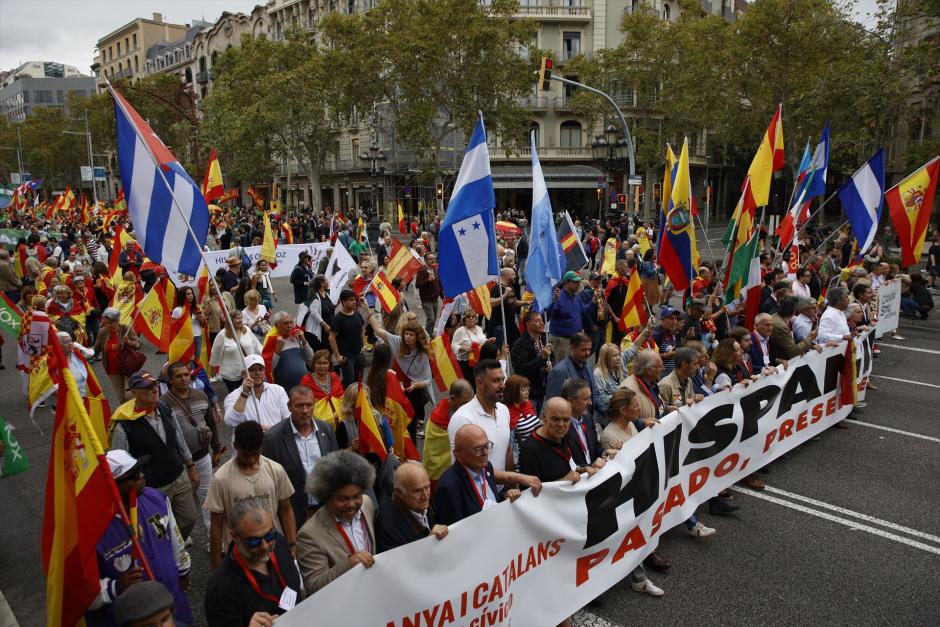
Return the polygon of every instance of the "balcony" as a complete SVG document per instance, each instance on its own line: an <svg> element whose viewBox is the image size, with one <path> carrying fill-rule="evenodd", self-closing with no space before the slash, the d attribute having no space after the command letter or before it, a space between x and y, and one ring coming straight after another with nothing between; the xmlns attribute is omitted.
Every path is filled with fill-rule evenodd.
<svg viewBox="0 0 940 627"><path fill-rule="evenodd" d="M591 8L582 6L554 6L546 3L542 5L528 6L523 6L519 7L515 14L521 17L544 22L550 21L571 23L584 22L589 22L591 19Z"/></svg>
<svg viewBox="0 0 940 627"><path fill-rule="evenodd" d="M540 160L572 160L591 159L592 156L590 147L564 147L552 146L550 147L538 147L538 155ZM494 147L489 150L489 155L491 160L502 159L508 160L512 159L527 160L531 160L531 148L526 147L517 149L510 154L506 149L499 147Z"/></svg>
<svg viewBox="0 0 940 627"><path fill-rule="evenodd" d="M545 111L550 107L552 98L544 96L537 96L531 95L520 100L519 105L533 111Z"/></svg>
<svg viewBox="0 0 940 627"><path fill-rule="evenodd" d="M205 84L209 82L213 78L213 74L211 70L206 71L198 72L196 74L196 82L199 84Z"/></svg>

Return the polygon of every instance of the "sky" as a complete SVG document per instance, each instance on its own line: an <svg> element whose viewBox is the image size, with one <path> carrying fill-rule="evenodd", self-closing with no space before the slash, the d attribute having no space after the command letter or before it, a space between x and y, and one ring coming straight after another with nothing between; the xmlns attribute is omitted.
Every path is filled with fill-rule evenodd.
<svg viewBox="0 0 940 627"><path fill-rule="evenodd" d="M249 13L256 4L263 4L267 0L0 0L0 69L10 70L27 61L37 60L58 62L77 67L81 72L90 75L96 41L101 37L138 17L150 17L154 11L162 13L164 21L181 24L190 23L196 18L214 22L223 11ZM876 7L876 0L858 0L855 12L857 20L870 27L874 22L867 17Z"/></svg>

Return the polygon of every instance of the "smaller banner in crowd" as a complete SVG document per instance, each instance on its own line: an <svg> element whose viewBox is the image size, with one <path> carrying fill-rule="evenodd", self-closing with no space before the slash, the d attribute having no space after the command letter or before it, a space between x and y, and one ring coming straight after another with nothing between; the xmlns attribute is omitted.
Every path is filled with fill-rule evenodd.
<svg viewBox="0 0 940 627"><path fill-rule="evenodd" d="M0 417L0 442L2 442L4 447L4 452L2 456L2 464L0 464L0 477L8 477L25 471L29 469L29 463L23 450L14 436L14 427L10 424Z"/></svg>
<svg viewBox="0 0 940 627"><path fill-rule="evenodd" d="M278 246L276 250L276 267L271 267L271 278L284 277L289 277L299 258L301 252L306 252L312 256L312 267L316 269L320 261L328 255L329 243L283 244ZM227 267L227 259L232 256L240 256L242 251L248 256L253 267L261 257L261 246L254 246L222 250L208 251L204 254L208 260L209 273L214 276L218 269ZM196 276L181 275L176 273L169 273L175 285L181 287L185 285L195 287L197 282Z"/></svg>
<svg viewBox="0 0 940 627"><path fill-rule="evenodd" d="M901 284L899 280L887 282L878 289L877 322L875 332L875 338L880 337L897 329L899 324L901 296Z"/></svg>
<svg viewBox="0 0 940 627"><path fill-rule="evenodd" d="M872 361L866 333L854 342L855 363L846 368L844 355L850 350L847 342L791 360L788 367L745 387L739 386L667 415L657 426L640 431L598 474L573 484L566 482L546 483L538 498L527 493L514 503L502 503L453 525L446 539L427 538L379 555L370 569L357 566L279 618L278 627L298 627L312 624L408 626L487 625L556 625L628 575L657 546L662 533L688 519L697 507L722 490L847 417L853 405L839 403L843 397L863 398ZM337 601L350 599L369 599L368 604ZM855 373L855 379L844 380L844 372Z"/></svg>

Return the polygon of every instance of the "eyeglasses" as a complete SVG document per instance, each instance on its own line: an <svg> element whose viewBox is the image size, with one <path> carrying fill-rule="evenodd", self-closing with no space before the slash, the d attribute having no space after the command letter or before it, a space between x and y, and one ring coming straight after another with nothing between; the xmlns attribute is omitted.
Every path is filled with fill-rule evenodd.
<svg viewBox="0 0 940 627"><path fill-rule="evenodd" d="M488 453L493 450L494 444L491 440L486 444L488 445L483 445L469 448L475 455L479 456Z"/></svg>
<svg viewBox="0 0 940 627"><path fill-rule="evenodd" d="M243 541L246 546L253 549L259 547L264 542L269 543L269 544L274 542L276 538L277 532L275 529L271 529L269 532L262 536L255 536L243 538Z"/></svg>

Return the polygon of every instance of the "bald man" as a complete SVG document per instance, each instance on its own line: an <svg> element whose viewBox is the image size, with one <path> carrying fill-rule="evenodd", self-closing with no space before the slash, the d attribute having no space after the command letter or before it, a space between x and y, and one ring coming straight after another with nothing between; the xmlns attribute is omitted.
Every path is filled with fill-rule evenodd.
<svg viewBox="0 0 940 627"><path fill-rule="evenodd" d="M392 503L380 509L375 525L375 530L378 553L392 549L434 534L441 541L448 533L447 525L435 524L434 512L430 509L431 485L428 473L419 462L406 462L397 468L394 477Z"/></svg>
<svg viewBox="0 0 940 627"><path fill-rule="evenodd" d="M469 516L494 506L505 498L512 502L520 496L519 489L510 489L501 495L496 483L517 483L523 476L535 495L541 490L541 483L537 478L510 472L502 472L497 476L489 459L492 443L483 429L476 425L468 424L461 427L456 433L454 441L454 455L456 460L440 479L435 496L435 510L438 523L450 525Z"/></svg>

